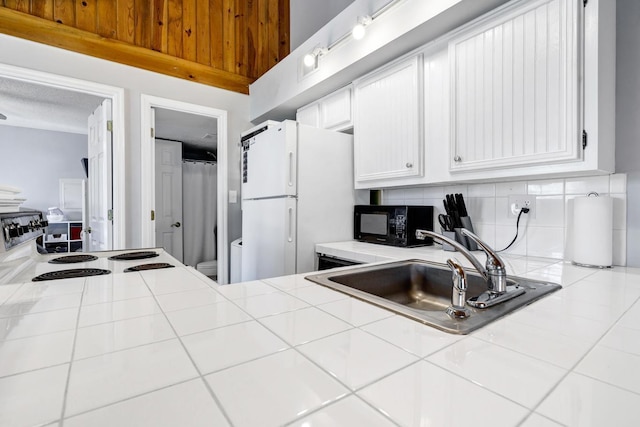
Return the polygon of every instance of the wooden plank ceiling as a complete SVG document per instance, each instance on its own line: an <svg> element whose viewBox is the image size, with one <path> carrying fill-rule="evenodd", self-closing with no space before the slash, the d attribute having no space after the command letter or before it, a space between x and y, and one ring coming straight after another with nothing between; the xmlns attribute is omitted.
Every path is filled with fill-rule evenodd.
<svg viewBox="0 0 640 427"><path fill-rule="evenodd" d="M289 54L289 0L0 0L0 32L7 34L109 60L242 93L248 93L248 85Z"/></svg>

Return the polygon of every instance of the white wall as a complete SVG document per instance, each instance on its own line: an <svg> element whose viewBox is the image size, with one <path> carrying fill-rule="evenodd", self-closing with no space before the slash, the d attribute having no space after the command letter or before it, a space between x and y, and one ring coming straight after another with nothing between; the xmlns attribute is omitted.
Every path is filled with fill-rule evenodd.
<svg viewBox="0 0 640 427"><path fill-rule="evenodd" d="M22 206L46 212L48 207L59 206L59 178L85 179L86 177L81 161L87 154L88 144L86 135L9 126L0 126L0 150L3 154L0 170L0 183L23 189L18 197L27 199ZM55 152L55 156L50 155Z"/></svg>
<svg viewBox="0 0 640 427"><path fill-rule="evenodd" d="M141 242L141 193L147 190L141 188L140 167L140 94L147 94L220 109L228 111L228 119L229 175L229 189L240 191L240 154L237 145L241 132L252 126L248 119L248 96L241 94L159 74L64 50L0 34L0 62L6 64L124 88L126 101L125 110L126 163L125 167L127 187L126 192L126 246L130 248L139 247ZM239 204L229 204L229 241L241 235L241 216Z"/></svg>
<svg viewBox="0 0 640 427"><path fill-rule="evenodd" d="M321 1L313 0L290 0L290 50L292 51L300 45L337 15L354 0L325 0Z"/></svg>
<svg viewBox="0 0 640 427"><path fill-rule="evenodd" d="M640 267L640 48L640 3L636 0L617 0L617 19L616 98L616 171L627 173L628 181L627 241L628 247L627 257L629 266Z"/></svg>

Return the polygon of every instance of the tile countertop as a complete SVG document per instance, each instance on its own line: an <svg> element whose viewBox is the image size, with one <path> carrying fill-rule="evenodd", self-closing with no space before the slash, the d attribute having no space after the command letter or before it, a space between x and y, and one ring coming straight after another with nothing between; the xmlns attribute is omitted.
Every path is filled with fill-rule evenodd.
<svg viewBox="0 0 640 427"><path fill-rule="evenodd" d="M190 267L35 283L14 283L0 286L0 426L225 426L375 426L472 425L477 426L640 425L640 270L620 267L605 271L580 268L557 260L505 257L512 274L562 283L564 289L467 336L447 334L319 286L297 275L220 287ZM442 261L451 255L435 248L401 249L347 242L317 246L320 252L367 261L414 258Z"/></svg>

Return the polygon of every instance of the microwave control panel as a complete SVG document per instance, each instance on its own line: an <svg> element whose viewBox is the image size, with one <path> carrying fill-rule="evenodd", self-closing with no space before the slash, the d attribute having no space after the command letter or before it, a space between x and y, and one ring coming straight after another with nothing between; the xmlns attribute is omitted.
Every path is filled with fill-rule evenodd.
<svg viewBox="0 0 640 427"><path fill-rule="evenodd" d="M402 210L396 210L396 214L389 219L389 231L391 235L398 241L402 242L406 242L406 216L400 213Z"/></svg>

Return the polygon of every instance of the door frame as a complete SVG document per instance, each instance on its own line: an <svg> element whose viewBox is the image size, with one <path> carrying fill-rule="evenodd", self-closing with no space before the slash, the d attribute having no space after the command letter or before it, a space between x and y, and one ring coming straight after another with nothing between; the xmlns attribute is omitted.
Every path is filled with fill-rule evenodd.
<svg viewBox="0 0 640 427"><path fill-rule="evenodd" d="M112 100L112 172L113 234L112 249L125 249L125 185L126 181L125 176L126 171L125 162L125 89L98 83L25 68L8 65L0 63L0 77L23 81L29 83L57 88L70 91L83 93Z"/></svg>
<svg viewBox="0 0 640 427"><path fill-rule="evenodd" d="M147 190L142 193L141 208L141 228L142 246L155 247L155 223L151 218L151 212L155 206L155 147L151 130L153 126L152 119L152 108L159 108L217 118L217 231L218 284L227 284L229 275L228 220L228 147L227 124L227 111L215 108L145 94L141 94L141 188Z"/></svg>

